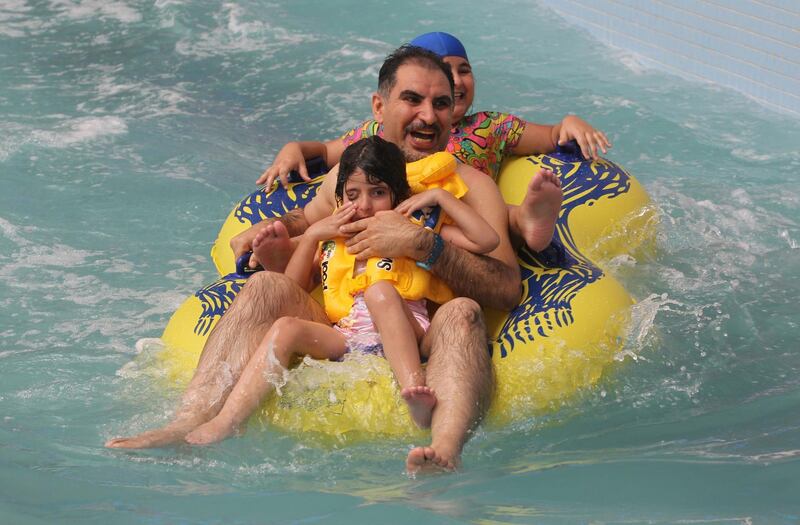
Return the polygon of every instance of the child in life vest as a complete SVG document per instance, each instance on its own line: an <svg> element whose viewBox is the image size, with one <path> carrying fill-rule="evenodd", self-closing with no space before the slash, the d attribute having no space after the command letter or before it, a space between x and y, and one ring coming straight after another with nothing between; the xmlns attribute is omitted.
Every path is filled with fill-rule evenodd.
<svg viewBox="0 0 800 525"><path fill-rule="evenodd" d="M308 291L322 279L326 311L333 325L289 317L279 318L267 332L218 415L186 436L186 441L195 444L207 444L225 439L238 429L275 387L267 378L278 377L298 358L309 356L315 359L339 360L348 352L370 352L385 356L391 366L412 419L421 428L429 428L436 400L435 392L425 385L419 343L430 324L425 297L433 296L442 302L452 297L452 293L426 270L408 259L373 258L367 261L356 261L346 250L338 232L340 225L393 209L408 216L438 205L451 221L440 226L438 242L450 242L476 253L489 253L499 244L498 235L481 216L446 190L440 187L412 195L406 176L406 166L402 152L393 144L375 136L350 145L342 155L336 189L338 207L332 215L309 226L296 247L285 273Z"/></svg>

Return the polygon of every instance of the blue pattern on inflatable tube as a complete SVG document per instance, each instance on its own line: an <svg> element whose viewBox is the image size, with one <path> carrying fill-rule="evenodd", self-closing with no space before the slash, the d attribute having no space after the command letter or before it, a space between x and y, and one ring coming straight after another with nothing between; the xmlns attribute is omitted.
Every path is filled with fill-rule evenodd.
<svg viewBox="0 0 800 525"><path fill-rule="evenodd" d="M215 320L221 317L232 303L235 297L244 285L246 280L237 274L233 273L223 277L211 284L197 291L195 294L202 306L202 311L194 329L194 333L201 336L207 335Z"/></svg>
<svg viewBox="0 0 800 525"><path fill-rule="evenodd" d="M542 252L533 253L524 247L518 253L523 285L523 301L509 315L500 331L500 335L490 346L490 352L500 350L500 357L506 357L514 348L517 343L527 343L542 337L547 337L556 329L573 323L572 301L581 289L602 277L603 272L581 253L576 246L568 225L569 214L579 206L591 206L601 198L613 198L630 191L630 177L623 169L603 159L593 163L583 162L576 145L569 145L542 159L541 165L550 167L561 178L564 202L556 227L556 232L550 246ZM554 269L563 271L535 274L534 269ZM534 158L528 158L534 172L540 164Z"/></svg>

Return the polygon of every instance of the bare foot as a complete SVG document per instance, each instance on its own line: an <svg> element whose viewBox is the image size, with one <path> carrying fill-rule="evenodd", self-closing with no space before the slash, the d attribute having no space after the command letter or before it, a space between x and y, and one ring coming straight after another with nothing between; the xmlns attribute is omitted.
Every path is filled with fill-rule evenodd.
<svg viewBox="0 0 800 525"><path fill-rule="evenodd" d="M253 252L256 258L265 270L277 272L281 273L284 272L292 253L292 246L288 231L283 223L278 220L269 224L258 232L252 243Z"/></svg>
<svg viewBox="0 0 800 525"><path fill-rule="evenodd" d="M538 172L533 176L528 185L525 197L517 211L517 226L520 234L530 249L537 252L546 248L552 240L556 222L560 212L563 196L560 180L552 171L546 168L540 168Z"/></svg>
<svg viewBox="0 0 800 525"><path fill-rule="evenodd" d="M236 432L236 428L228 421L215 417L214 419L198 427L185 436L185 442L195 445L206 445L222 441Z"/></svg>
<svg viewBox="0 0 800 525"><path fill-rule="evenodd" d="M192 428L188 426L171 425L158 429L145 432L132 437L121 437L112 439L106 442L105 447L110 448L136 449L147 448L155 448L182 442L186 435Z"/></svg>
<svg viewBox="0 0 800 525"><path fill-rule="evenodd" d="M410 414L412 419L419 428L429 428L431 424L432 411L437 401L433 390L426 386L414 386L405 388L401 391L401 395L408 405Z"/></svg>
<svg viewBox="0 0 800 525"><path fill-rule="evenodd" d="M431 447L416 447L409 452L406 463L406 468L409 475L414 476L419 473L451 472L456 470L458 459L457 457L447 457L440 455Z"/></svg>

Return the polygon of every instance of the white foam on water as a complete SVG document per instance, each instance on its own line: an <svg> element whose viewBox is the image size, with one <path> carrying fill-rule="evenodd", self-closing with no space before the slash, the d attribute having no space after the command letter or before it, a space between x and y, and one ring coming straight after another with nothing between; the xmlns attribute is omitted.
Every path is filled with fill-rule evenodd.
<svg viewBox="0 0 800 525"><path fill-rule="evenodd" d="M765 163L774 161L775 157L773 153L768 153L760 152L752 148L734 148L730 151L732 155L737 158L753 162L760 162Z"/></svg>
<svg viewBox="0 0 800 525"><path fill-rule="evenodd" d="M600 96L592 94L589 97L590 102L594 107L607 109L610 108L622 108L627 109L634 108L638 106L637 102L621 96Z"/></svg>
<svg viewBox="0 0 800 525"><path fill-rule="evenodd" d="M163 9L174 6L179 6L191 4L191 1L177 0L157 0L154 2L154 6L159 9Z"/></svg>
<svg viewBox="0 0 800 525"><path fill-rule="evenodd" d="M32 130L27 139L23 138L19 145L26 143L33 143L43 146L58 148L67 148L75 145L100 139L105 137L125 134L128 130L126 122L122 118L114 116L106 116L102 117L86 117L68 120L60 123L52 130Z"/></svg>
<svg viewBox="0 0 800 525"><path fill-rule="evenodd" d="M393 49L392 45L385 42L365 39L356 39L355 41L360 43L367 44L370 46L366 49L356 47L351 44L347 44L331 52L333 55L341 57L357 57L370 64L380 64L383 58ZM371 48L379 48L374 50Z"/></svg>
<svg viewBox="0 0 800 525"><path fill-rule="evenodd" d="M77 1L67 0L50 0L50 7L70 19L78 19L97 18L104 19L108 18L116 20L123 23L133 23L140 22L142 18L141 14L135 9L124 2L111 0L81 0Z"/></svg>
<svg viewBox="0 0 800 525"><path fill-rule="evenodd" d="M778 236L787 241L788 245L791 249L800 249L800 243L796 240L791 237L788 230L783 229L778 232Z"/></svg>
<svg viewBox="0 0 800 525"><path fill-rule="evenodd" d="M44 25L42 21L29 18L29 13L33 8L24 0L5 0L0 7L0 36L11 38L22 38L34 33Z"/></svg>
<svg viewBox="0 0 800 525"><path fill-rule="evenodd" d="M669 299L668 294L664 293L659 295L653 294L635 304L631 310L631 319L628 330L625 347L614 356L615 360L622 361L628 357L636 361L646 358L641 354L648 348L654 346L656 337L656 318L659 313L671 311L675 307L683 306L679 302Z"/></svg>
<svg viewBox="0 0 800 525"><path fill-rule="evenodd" d="M707 273L709 266L719 261L725 262L724 269L733 273L747 274L751 266L762 256L783 246L800 227L774 207L766 208L755 203L764 201L760 196L754 196L751 189L732 187L712 200L708 198L696 199L674 189L668 189L660 185L652 185L652 191L664 210L662 227L667 227L665 242L667 250L694 249L698 246L706 246L708 254L713 254L713 258L697 266L698 272L716 280L714 273ZM785 191L783 196L776 199L790 207L798 198Z"/></svg>
<svg viewBox="0 0 800 525"><path fill-rule="evenodd" d="M612 48L613 52L613 55L620 64L624 66L627 70L637 75L643 75L652 69L646 62L642 56L632 52L623 50L620 48Z"/></svg>
<svg viewBox="0 0 800 525"><path fill-rule="evenodd" d="M247 52L258 51L264 54L260 58L268 57L275 52L285 49L287 45L295 45L307 41L315 40L313 36L294 32L259 20L249 14L245 8L237 4L231 3L226 3L221 6L221 11L214 15L218 25L211 32L201 33L199 37L187 37L178 42L175 49L179 54L203 58L220 55L229 56L231 52Z"/></svg>
<svg viewBox="0 0 800 525"><path fill-rule="evenodd" d="M118 76L124 72L123 66L108 67L102 66L97 68L99 72L98 77L92 82L97 95L77 105L78 111L111 113L122 118L131 118L144 119L174 115L188 114L183 107L192 101L187 83L178 83L169 87L163 87L147 82L134 82L119 80Z"/></svg>
<svg viewBox="0 0 800 525"><path fill-rule="evenodd" d="M0 8L0 22L4 22L10 19L14 19L14 15L26 14L28 13L33 9L28 4L26 0L5 0Z"/></svg>
<svg viewBox="0 0 800 525"><path fill-rule="evenodd" d="M104 275L141 273L141 269L130 261L118 256L109 261L104 253L74 248L63 243L39 244L27 238L23 229L0 217L0 231L19 248L1 259L0 282L12 293L14 308L27 312L27 322L19 326L11 326L9 337L16 337L25 349L47 349L57 347L65 341L81 342L99 334L104 342L98 345L114 352L129 352L131 335L163 330L164 319L180 305L188 292L173 289L160 291L135 289L108 282ZM46 333L31 336L28 326L46 320L52 326ZM72 313L70 320L59 322L60 311L66 308ZM182 279L189 275L197 282L202 279L196 272L183 272ZM138 303L131 313L129 303Z"/></svg>
<svg viewBox="0 0 800 525"><path fill-rule="evenodd" d="M0 216L0 231L3 235L5 237L20 247L25 246L28 242L20 233L21 227L14 224ZM2 272L1 268L0 272Z"/></svg>

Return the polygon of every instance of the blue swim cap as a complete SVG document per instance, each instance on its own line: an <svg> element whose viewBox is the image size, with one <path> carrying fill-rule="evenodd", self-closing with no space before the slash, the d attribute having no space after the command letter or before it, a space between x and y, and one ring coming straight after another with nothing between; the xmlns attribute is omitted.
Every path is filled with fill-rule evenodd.
<svg viewBox="0 0 800 525"><path fill-rule="evenodd" d="M442 57L449 56L454 56L461 57L468 60L466 50L460 41L452 35L444 32L431 32L416 37L410 43L411 45L423 48L435 53Z"/></svg>

